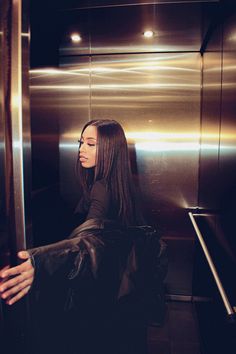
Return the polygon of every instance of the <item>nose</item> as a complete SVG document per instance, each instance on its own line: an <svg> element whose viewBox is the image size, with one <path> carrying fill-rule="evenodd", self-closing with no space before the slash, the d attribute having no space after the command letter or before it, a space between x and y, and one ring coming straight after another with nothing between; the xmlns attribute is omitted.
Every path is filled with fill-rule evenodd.
<svg viewBox="0 0 236 354"><path fill-rule="evenodd" d="M86 150L85 145L84 143L80 145L79 152L82 152Z"/></svg>

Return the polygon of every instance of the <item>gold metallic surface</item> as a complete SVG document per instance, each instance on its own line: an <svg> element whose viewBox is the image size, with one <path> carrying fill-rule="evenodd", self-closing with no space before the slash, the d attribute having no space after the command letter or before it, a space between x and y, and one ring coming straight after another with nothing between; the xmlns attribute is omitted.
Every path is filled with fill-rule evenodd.
<svg viewBox="0 0 236 354"><path fill-rule="evenodd" d="M77 188L74 178L74 169L78 148L77 141L83 124L91 118L112 118L117 120L123 125L129 145L133 170L135 174L135 182L140 189L140 197L143 201L144 208L149 218L153 223L157 222L156 215L168 213L172 210L172 221L179 219L178 210L196 206L197 198L198 158L200 147L200 126L199 122L200 110L200 55L193 53L170 53L168 54L103 56L88 58L68 58L67 65L65 58L62 66L58 69L49 68L32 70L31 77L32 113L34 117L44 114L48 121L58 120L60 131L59 145L60 153L60 182L62 194L69 203L75 203L77 192ZM176 223L167 226L168 232L184 232L184 222L176 228ZM205 149L215 149L215 145L205 144ZM40 129L34 137L40 141ZM41 136L47 137L42 131ZM215 138L209 135L210 140Z"/></svg>
<svg viewBox="0 0 236 354"><path fill-rule="evenodd" d="M236 93L236 72L235 68L236 48L236 41L232 40L232 36L236 33L236 16L235 11L225 26L223 36L223 50L222 61L223 65L222 72L222 95L221 118L221 128L219 146L219 176L220 184L219 184L221 204L225 210L234 209L236 193L235 192L236 168L236 141L235 137L236 131L236 99L235 101ZM225 145L229 146L227 150L223 149ZM230 134L231 139L225 139Z"/></svg>
<svg viewBox="0 0 236 354"><path fill-rule="evenodd" d="M202 101L202 106L201 113L202 117L201 122L201 145L199 171L199 198L198 205L203 208L210 209L215 209L219 208L219 192L218 167L219 151L220 129L221 103L221 45L219 32L215 33L214 44L215 46L218 40L218 51L206 51L203 58L203 78ZM230 133L226 136L225 134L224 148L225 152L229 147L229 142L231 138ZM215 146L215 149L209 150L203 148L207 145ZM209 45L210 48L211 43Z"/></svg>
<svg viewBox="0 0 236 354"><path fill-rule="evenodd" d="M45 133L43 133L39 116L47 117L48 125L59 124L60 174L60 182L62 194L68 201L75 202L77 189L74 179L74 169L78 148L77 141L83 124L91 118L112 118L118 120L124 127L130 149L133 166L136 171L138 179L137 183L141 190L141 197L148 206L145 210L153 221L159 212L167 212L196 206L197 200L197 179L200 132L199 118L200 112L200 55L194 53L147 54L132 55L88 57L68 59L67 65L65 60L59 69L50 68L31 70L31 83L32 117L39 119L38 123L41 127L36 128L37 132L34 137L42 146L46 136L47 127L44 123ZM210 143L203 148L210 150L216 147ZM210 140L215 138L209 135Z"/></svg>
<svg viewBox="0 0 236 354"><path fill-rule="evenodd" d="M170 54L119 56L101 56L92 58L91 97L91 116L99 118L108 117L116 119L123 125L135 159L141 193L149 215L153 219L160 209L164 211L195 206L197 201L197 179L200 130L199 122L200 108L200 56L194 53L176 54Z"/></svg>
<svg viewBox="0 0 236 354"><path fill-rule="evenodd" d="M63 198L71 205L75 205L78 197L77 185L74 171L78 149L77 141L82 127L87 120L95 118L112 118L118 120L124 127L129 146L135 182L139 190L139 196L148 220L154 224L158 223L165 233L186 235L191 233L182 211L197 205L198 161L200 146L200 55L195 53L148 54L72 58L64 59L60 68L31 69L31 109L34 129L33 140L38 148L37 159L43 156L52 167L55 163L54 153L43 153L45 146L56 146L57 134L57 123L59 128L59 145L60 187ZM216 150L214 133L208 132L208 143L201 147L209 151ZM39 168L38 173L44 173Z"/></svg>
<svg viewBox="0 0 236 354"><path fill-rule="evenodd" d="M75 166L78 150L78 141L82 127L89 119L89 101L90 93L89 89L90 75L90 66L88 56L77 60L76 65L70 65L70 67L52 68L34 69L30 71L31 82L30 86L31 96L31 114L33 122L32 128L33 132L34 160L41 160L43 165L50 166L51 172L41 168L38 164L33 172L42 177L37 179L40 181L34 185L34 189L45 188L45 187L59 182L57 178L60 178L60 186L62 197L74 204L77 202L77 184L75 176Z"/></svg>

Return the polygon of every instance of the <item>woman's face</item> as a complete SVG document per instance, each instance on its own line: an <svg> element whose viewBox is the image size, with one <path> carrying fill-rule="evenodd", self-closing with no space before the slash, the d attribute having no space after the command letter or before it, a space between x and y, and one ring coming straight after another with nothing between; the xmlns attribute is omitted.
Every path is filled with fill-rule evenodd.
<svg viewBox="0 0 236 354"><path fill-rule="evenodd" d="M82 167L87 168L91 168L96 166L96 162L97 142L97 129L96 127L91 125L91 126L86 127L86 128L83 133L80 141L79 158Z"/></svg>

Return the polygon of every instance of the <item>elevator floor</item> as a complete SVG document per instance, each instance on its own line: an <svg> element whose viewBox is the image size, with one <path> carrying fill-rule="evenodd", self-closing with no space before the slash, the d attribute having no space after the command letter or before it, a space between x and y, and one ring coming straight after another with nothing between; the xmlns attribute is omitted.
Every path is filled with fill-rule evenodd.
<svg viewBox="0 0 236 354"><path fill-rule="evenodd" d="M148 342L149 354L201 354L199 338L197 321L195 317L194 304L187 302L177 302L173 301L167 303L167 311L165 321L163 327L148 327Z"/></svg>

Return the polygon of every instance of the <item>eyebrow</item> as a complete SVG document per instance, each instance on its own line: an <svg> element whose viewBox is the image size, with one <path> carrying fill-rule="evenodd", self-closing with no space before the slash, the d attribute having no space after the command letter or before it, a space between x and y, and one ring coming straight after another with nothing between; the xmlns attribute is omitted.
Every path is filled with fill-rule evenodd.
<svg viewBox="0 0 236 354"><path fill-rule="evenodd" d="M96 141L96 139L92 137L86 137L86 139L91 139ZM81 138L84 139L83 135Z"/></svg>

